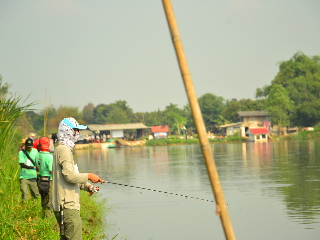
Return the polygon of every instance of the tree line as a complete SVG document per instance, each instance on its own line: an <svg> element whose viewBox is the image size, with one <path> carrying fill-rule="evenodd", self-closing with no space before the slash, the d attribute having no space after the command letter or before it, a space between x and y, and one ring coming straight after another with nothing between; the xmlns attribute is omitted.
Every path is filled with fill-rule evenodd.
<svg viewBox="0 0 320 240"><path fill-rule="evenodd" d="M269 85L256 89L255 100L249 99L235 99L227 100L223 97L212 93L206 93L198 98L199 103L207 130L215 133L219 132L219 125L238 122L239 118L236 112L243 111L255 111L262 110L268 112L271 116L271 123L279 126L296 127L316 127L320 122L320 56L308 56L299 51L291 59L280 62L278 73ZM134 112L133 110L125 100L119 100L115 102L107 104L103 103L96 106L89 102L81 111L78 107L65 106L61 106L57 108L51 106L39 112L30 109L25 112L25 118L20 118L18 124L24 131L28 131L32 130L40 134L43 132L44 123L44 119L48 118L47 125L48 132L55 132L59 123L65 116L71 116L79 120L80 123L87 124L109 124L132 123L141 122L148 126L167 125L169 126L171 134L180 134L182 129L186 128L190 133L194 131L194 125L189 104L186 104L183 108L179 108L177 104L169 103L163 111L159 109L151 112ZM0 94L8 93L9 84L2 84L2 78L0 78Z"/></svg>

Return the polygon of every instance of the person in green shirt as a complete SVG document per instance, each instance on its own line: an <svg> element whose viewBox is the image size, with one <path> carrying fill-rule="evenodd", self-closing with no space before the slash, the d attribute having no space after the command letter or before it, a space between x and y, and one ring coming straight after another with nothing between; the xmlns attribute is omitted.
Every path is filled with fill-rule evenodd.
<svg viewBox="0 0 320 240"><path fill-rule="evenodd" d="M52 178L52 169L53 157L51 153L49 152L50 144L50 139L47 137L42 137L39 141L39 148L40 150L38 155L36 159L36 163L38 171L38 186L41 197L41 200L43 212L43 218L48 217L52 214L51 213L49 202L50 198L50 186Z"/></svg>
<svg viewBox="0 0 320 240"><path fill-rule="evenodd" d="M22 200L28 200L29 198L29 188L31 192L31 193L34 198L39 198L40 196L37 185L37 180L36 182L37 177L36 166L35 161L38 154L37 150L33 148L33 140L32 138L28 138L25 143L25 149L20 150L18 154L18 160L21 167L20 172L20 189L22 193Z"/></svg>

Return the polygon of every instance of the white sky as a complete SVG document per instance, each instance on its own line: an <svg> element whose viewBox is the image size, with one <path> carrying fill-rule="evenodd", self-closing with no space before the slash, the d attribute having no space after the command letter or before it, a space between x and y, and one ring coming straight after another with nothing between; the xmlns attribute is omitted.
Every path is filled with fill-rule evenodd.
<svg viewBox="0 0 320 240"><path fill-rule="evenodd" d="M171 103L182 107L188 103L176 58L161 0L17 0L0 0L0 71L3 81L11 85L10 92L21 94L24 99L30 94L27 103L36 100L40 102L36 107L43 108L45 96L48 102L55 107L63 106L77 106L80 110L91 101L95 106L101 103L107 104L120 100L126 100L129 106L136 112L162 110ZM171 0L193 82L198 97L209 92L228 99L254 98L256 89L271 83L278 71L278 63L291 58L299 50L310 56L320 55L320 0L314 0L192 0Z"/></svg>

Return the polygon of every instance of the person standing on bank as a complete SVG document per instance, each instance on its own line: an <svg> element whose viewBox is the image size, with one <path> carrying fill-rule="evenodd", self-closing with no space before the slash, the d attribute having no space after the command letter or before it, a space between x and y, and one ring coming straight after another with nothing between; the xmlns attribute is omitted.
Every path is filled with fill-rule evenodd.
<svg viewBox="0 0 320 240"><path fill-rule="evenodd" d="M43 211L43 217L50 217L51 213L51 211L49 203L50 198L49 197L50 184L52 179L52 171L53 157L51 153L49 152L50 144L50 139L47 137L43 137L39 139L39 148L40 150L38 155L36 161L38 172L38 186L41 197L41 203Z"/></svg>
<svg viewBox="0 0 320 240"><path fill-rule="evenodd" d="M93 187L88 181L89 179L92 183L105 182L98 176L91 173L79 173L78 168L74 161L72 151L76 141L79 137L79 129L86 129L87 127L78 123L75 119L70 117L71 118L65 118L60 122L58 130L58 142L56 146L55 145L53 168L52 193L51 199L53 209L57 220L60 226L60 239L67 239L82 240L82 222L80 216L80 189L90 192L91 195L100 189L97 187Z"/></svg>
<svg viewBox="0 0 320 240"><path fill-rule="evenodd" d="M20 189L22 193L22 200L28 200L29 198L29 187L31 192L31 193L34 198L39 198L40 194L39 193L36 179L37 179L36 165L35 161L38 154L37 150L33 148L33 142L32 138L28 138L25 142L25 149L21 149L18 154L18 160L21 167L20 172Z"/></svg>

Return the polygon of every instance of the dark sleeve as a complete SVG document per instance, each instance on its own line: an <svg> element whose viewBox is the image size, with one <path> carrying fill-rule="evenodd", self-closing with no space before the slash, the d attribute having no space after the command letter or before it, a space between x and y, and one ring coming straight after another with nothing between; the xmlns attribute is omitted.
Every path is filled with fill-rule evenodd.
<svg viewBox="0 0 320 240"><path fill-rule="evenodd" d="M35 167L33 166L29 166L24 163L20 163L21 168L32 169Z"/></svg>

